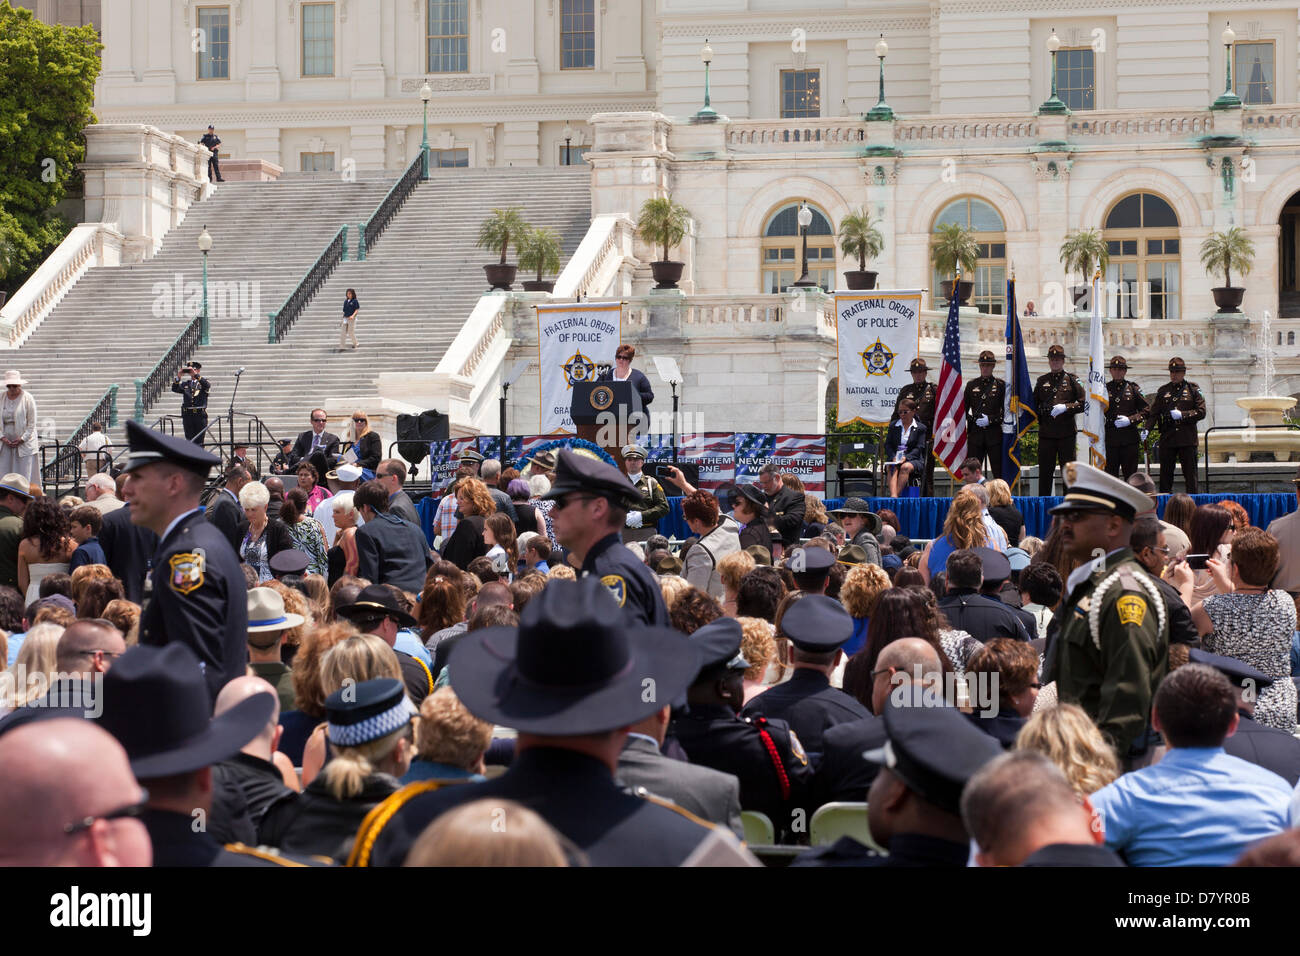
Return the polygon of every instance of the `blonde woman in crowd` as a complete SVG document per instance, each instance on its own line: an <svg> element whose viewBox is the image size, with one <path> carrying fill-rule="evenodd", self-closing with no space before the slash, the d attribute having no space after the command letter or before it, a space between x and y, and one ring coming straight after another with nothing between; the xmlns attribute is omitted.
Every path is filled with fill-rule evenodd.
<svg viewBox="0 0 1300 956"><path fill-rule="evenodd" d="M427 827L413 845L403 865L409 867L567 867L571 858L581 865L583 855L534 812L513 801L484 799L471 802L441 815Z"/></svg>
<svg viewBox="0 0 1300 956"><path fill-rule="evenodd" d="M1037 711L1031 715L1017 736L1014 749L1037 751L1047 756L1063 771L1075 792L1081 797L1090 795L1115 780L1119 775L1119 766L1114 753L1096 725L1082 708L1070 703L1061 703L1056 706Z"/></svg>
<svg viewBox="0 0 1300 956"><path fill-rule="evenodd" d="M745 704L774 684L779 683L784 675L784 668L778 663L774 626L761 618L742 617L737 619L742 628L741 654L750 665L744 674L744 700Z"/></svg>
<svg viewBox="0 0 1300 956"><path fill-rule="evenodd" d="M57 672L57 644L64 630L63 626L52 623L40 623L33 626L27 633L17 653L14 666L9 670L9 680L3 688L5 695L0 702L0 713L21 707L48 693L53 675Z"/></svg>
<svg viewBox="0 0 1300 956"><path fill-rule="evenodd" d="M661 591L667 608L670 612L680 596L692 588L690 584L684 577L677 574L662 574L658 576Z"/></svg>
<svg viewBox="0 0 1300 956"><path fill-rule="evenodd" d="M493 724L476 718L463 704L450 686L438 688L422 702L415 735L416 756L401 781L404 785L418 781L435 779L452 782L475 782L483 780L486 771L484 757L492 738Z"/></svg>
<svg viewBox="0 0 1300 956"><path fill-rule="evenodd" d="M944 523L943 535L927 544L919 559L918 566L927 584L935 574L945 570L948 557L953 551L985 546L988 542L988 533L982 517L982 504L973 495L959 494L952 501Z"/></svg>
<svg viewBox="0 0 1300 956"><path fill-rule="evenodd" d="M725 556L718 561L717 571L721 577L724 593L722 604L726 616L736 617L736 601L741 581L756 565L753 555L741 550Z"/></svg>

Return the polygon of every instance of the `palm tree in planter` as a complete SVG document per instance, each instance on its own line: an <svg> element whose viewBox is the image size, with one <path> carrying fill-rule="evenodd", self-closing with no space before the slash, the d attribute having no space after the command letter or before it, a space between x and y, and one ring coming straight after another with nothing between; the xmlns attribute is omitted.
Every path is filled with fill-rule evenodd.
<svg viewBox="0 0 1300 956"><path fill-rule="evenodd" d="M492 289L510 290L517 272L517 267L506 262L509 247L513 244L517 247L521 237L528 232L529 228L522 215L522 207L514 206L503 209L492 209L492 215L481 224L477 247L500 252L500 263L483 266Z"/></svg>
<svg viewBox="0 0 1300 956"><path fill-rule="evenodd" d="M960 267L965 274L972 274L977 266L979 250L973 231L957 223L944 223L936 228L936 238L931 249L931 261L940 275L953 276ZM973 291L974 281L962 279L959 283L957 290L959 304L966 304ZM941 292L945 300L950 302L954 293L954 280L941 280Z"/></svg>
<svg viewBox="0 0 1300 956"><path fill-rule="evenodd" d="M878 273L866 270L867 260L877 258L884 249L885 240L869 210L864 207L845 216L841 221L839 237L843 254L858 260L860 270L846 270L844 274L848 289L853 290L870 290L875 288Z"/></svg>
<svg viewBox="0 0 1300 956"><path fill-rule="evenodd" d="M1071 292L1076 309L1084 304L1091 291L1094 266L1104 271L1109 263L1109 249L1099 230L1088 229L1068 233L1059 250L1059 258L1067 273L1077 270L1083 277L1085 285L1071 287Z"/></svg>
<svg viewBox="0 0 1300 956"><path fill-rule="evenodd" d="M1246 288L1232 286L1230 273L1234 269L1244 276L1252 270L1255 251L1253 243L1242 227L1233 227L1225 232L1213 232L1203 242L1200 249L1201 264L1212 274L1224 274L1225 286L1211 289L1219 313L1238 313Z"/></svg>
<svg viewBox="0 0 1300 956"><path fill-rule="evenodd" d="M688 228L690 213L685 207L673 201L670 196L647 199L642 205L636 227L637 232L646 242L663 249L663 259L650 264L657 289L675 289L684 268L684 263L679 261L669 261L669 250L681 242Z"/></svg>
<svg viewBox="0 0 1300 956"><path fill-rule="evenodd" d="M549 227L531 228L517 240L517 250L519 254L519 267L527 272L536 272L536 280L524 280L523 285L525 291L553 292L555 281L543 281L543 274L557 274L560 268L561 243L558 233Z"/></svg>

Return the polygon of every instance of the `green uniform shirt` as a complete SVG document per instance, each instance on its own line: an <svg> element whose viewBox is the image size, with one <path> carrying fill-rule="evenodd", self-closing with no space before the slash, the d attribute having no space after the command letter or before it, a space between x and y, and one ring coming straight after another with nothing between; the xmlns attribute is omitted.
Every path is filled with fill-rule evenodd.
<svg viewBox="0 0 1300 956"><path fill-rule="evenodd" d="M23 519L7 508L0 506L0 583L18 590L18 549L22 539Z"/></svg>
<svg viewBox="0 0 1300 956"><path fill-rule="evenodd" d="M642 515L642 527L654 527L657 522L669 514L670 509L666 494L658 481L643 471L634 483L641 492L643 500Z"/></svg>
<svg viewBox="0 0 1300 956"><path fill-rule="evenodd" d="M1167 671L1169 632L1167 610L1157 585L1137 562L1131 549L1126 547L1108 555L1096 569L1068 595L1059 613L1060 627L1050 672L1045 679L1057 681L1058 700L1077 703L1092 717L1123 761L1148 724L1154 693Z"/></svg>

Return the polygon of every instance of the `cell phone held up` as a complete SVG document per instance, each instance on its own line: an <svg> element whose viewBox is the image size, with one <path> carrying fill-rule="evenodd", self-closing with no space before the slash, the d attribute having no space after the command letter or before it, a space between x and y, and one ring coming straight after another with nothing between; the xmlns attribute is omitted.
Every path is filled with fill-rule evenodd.
<svg viewBox="0 0 1300 956"><path fill-rule="evenodd" d="M1209 554L1190 554L1186 556L1187 565L1193 570L1196 571L1206 570L1208 566Z"/></svg>

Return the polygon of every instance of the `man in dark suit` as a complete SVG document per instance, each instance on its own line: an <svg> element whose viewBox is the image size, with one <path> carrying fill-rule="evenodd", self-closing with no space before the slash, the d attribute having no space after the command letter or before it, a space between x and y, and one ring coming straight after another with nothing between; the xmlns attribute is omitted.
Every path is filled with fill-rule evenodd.
<svg viewBox="0 0 1300 956"><path fill-rule="evenodd" d="M158 546L158 537L155 532L132 521L130 504L105 514L98 537L100 545L104 550L107 564L114 576L122 582L125 598L141 605L153 556ZM128 480L123 490L131 483L128 475Z"/></svg>
<svg viewBox="0 0 1300 956"><path fill-rule="evenodd" d="M318 452L326 456L331 456L337 454L340 440L338 436L326 430L327 418L325 410L318 408L311 410L311 428L299 434L289 458L290 467L295 469L299 462L310 459Z"/></svg>
<svg viewBox="0 0 1300 956"><path fill-rule="evenodd" d="M1300 741L1287 732L1260 724L1253 720L1256 700L1261 692L1273 683L1273 679L1242 661L1193 648L1189 652L1189 662L1205 664L1222 672L1232 684L1237 693L1239 718L1237 730L1224 741L1223 747L1228 754L1258 765L1283 777L1293 788L1300 779Z"/></svg>
<svg viewBox="0 0 1300 956"><path fill-rule="evenodd" d="M798 736L815 766L823 750L823 736L826 730L839 724L871 717L870 713L857 699L830 685L829 676L843 658L841 647L853 635L853 620L838 602L824 595L805 592L806 596L789 607L782 619L782 630L793 644L791 659L794 669L789 681L775 686L754 697L741 712L742 716L763 716L784 720ZM823 550L808 548L808 552Z"/></svg>
<svg viewBox="0 0 1300 956"><path fill-rule="evenodd" d="M376 584L390 584L417 594L423 589L425 576L430 560L428 543L419 527L389 513L389 494L381 481L375 479L363 484L354 494L354 506L366 521L357 531L355 540L359 559L358 574Z"/></svg>
<svg viewBox="0 0 1300 956"><path fill-rule="evenodd" d="M476 718L517 729L517 755L504 775L480 784L445 786L438 780L415 782L392 796L368 817L356 840L349 865L400 866L419 835L444 812L478 799L520 801L575 845L593 866L673 866L681 864L711 832L711 827L684 811L650 795L639 799L616 786L614 772L629 730L683 692L699 666L700 654L690 641L673 630L632 623L618 613L616 602L598 579L587 577L574 582L554 581L526 605L517 628L487 628L467 634L453 650L448 669L458 696ZM645 695L646 680L657 690Z"/></svg>
<svg viewBox="0 0 1300 956"><path fill-rule="evenodd" d="M801 538L806 508L805 494L785 486L781 479L781 470L774 462L767 462L759 471L758 484L767 499L769 519L769 526L779 535L782 546L787 550L795 546Z"/></svg>
<svg viewBox="0 0 1300 956"><path fill-rule="evenodd" d="M616 781L638 795L651 794L668 800L712 824L730 828L739 839L744 839L738 779L733 775L665 756L661 750L670 720L671 707L665 706L631 728L615 771Z"/></svg>
<svg viewBox="0 0 1300 956"><path fill-rule="evenodd" d="M1013 609L995 599L981 596L978 592L983 580L982 558L973 548L955 551L949 555L946 567L949 589L945 597L938 601L939 608L954 629L966 631L981 642L1003 637L1024 641L1031 640L1027 628Z"/></svg>
<svg viewBox="0 0 1300 956"><path fill-rule="evenodd" d="M160 540L152 562L150 597L141 614L139 644L158 647L173 643L184 643L204 666L204 679L210 695L209 711L223 685L246 672L247 586L239 560L224 535L204 518L198 502L210 469L220 463L218 458L190 442L181 441L128 420L127 431L130 453L125 470L132 476L126 487L131 521L155 532Z"/></svg>
<svg viewBox="0 0 1300 956"><path fill-rule="evenodd" d="M907 487L913 475L924 473L928 431L926 425L917 418L917 404L915 400L908 398L900 401L898 407L899 418L888 426L885 451L887 471L892 470L889 476L889 497L899 497L903 489Z"/></svg>
<svg viewBox="0 0 1300 956"><path fill-rule="evenodd" d="M635 356L635 347L623 343L615 352L615 367L598 376L598 381L630 381L640 397L642 410L646 411L653 400L654 394L647 377L639 370L631 368L631 363Z"/></svg>
<svg viewBox="0 0 1300 956"><path fill-rule="evenodd" d="M413 502L403 487L408 472L405 464L401 459L392 458L380 462L374 477L382 483L390 494L388 511L419 528L420 521Z"/></svg>
<svg viewBox="0 0 1300 956"><path fill-rule="evenodd" d="M1007 555L990 547L980 547L972 550L981 558L982 582L979 589L980 594L1003 605L1021 620L1031 640L1039 638L1037 618L1031 613L1014 604L1008 603L1004 598L1011 575L1011 565ZM1014 600L1019 601L1019 593L1012 587L1011 592Z"/></svg>
<svg viewBox="0 0 1300 956"><path fill-rule="evenodd" d="M225 483L207 507L205 518L222 532L233 549L237 552L248 529L248 520L239 501L239 491L252 480L249 470L243 464L235 464L227 470Z"/></svg>

